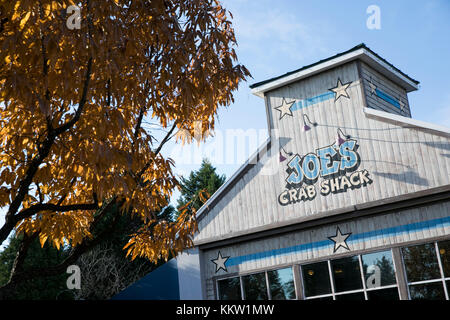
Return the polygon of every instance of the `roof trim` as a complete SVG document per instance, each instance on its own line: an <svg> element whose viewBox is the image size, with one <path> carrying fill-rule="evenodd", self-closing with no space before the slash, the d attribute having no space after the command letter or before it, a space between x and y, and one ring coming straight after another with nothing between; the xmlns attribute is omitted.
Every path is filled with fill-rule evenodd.
<svg viewBox="0 0 450 320"><path fill-rule="evenodd" d="M313 75L354 60L360 59L390 79L404 87L408 92L418 90L420 82L412 78L407 75L383 58L374 52L363 43L349 50L319 61L301 68L273 78L250 85L252 93L260 97L264 97L264 93L278 88Z"/></svg>
<svg viewBox="0 0 450 320"><path fill-rule="evenodd" d="M205 212L209 212L209 207L213 205L221 193L226 191L228 187L233 185L235 181L239 179L242 173L246 172L249 167L259 162L261 154L267 152L268 147L270 147L270 143L271 141L270 136L249 158L225 183L218 189L216 191L199 209L196 214L196 219L201 219Z"/></svg>
<svg viewBox="0 0 450 320"><path fill-rule="evenodd" d="M390 113L366 107L365 106L363 110L367 117L405 127L410 127L421 130L426 131L433 134L442 136L450 138L450 128L443 126L430 123Z"/></svg>

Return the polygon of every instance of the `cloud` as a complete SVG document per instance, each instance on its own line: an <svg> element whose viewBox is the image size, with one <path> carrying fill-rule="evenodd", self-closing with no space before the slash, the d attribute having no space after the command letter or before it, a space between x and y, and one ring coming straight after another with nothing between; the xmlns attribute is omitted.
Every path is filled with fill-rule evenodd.
<svg viewBox="0 0 450 320"><path fill-rule="evenodd" d="M231 11L233 15L232 20L238 43L238 54L242 59L250 61L251 65L246 61L242 61L254 69L266 73L280 72L279 65L275 71L270 66L281 59L288 65L295 68L300 67L305 63L311 61L310 57L316 57L327 51L321 34L326 33L329 27L321 21L310 22L306 15L297 6L291 10L287 7L276 7L272 5L260 3L265 1L245 1L229 0L223 2L225 8ZM266 9L271 6L271 10Z"/></svg>

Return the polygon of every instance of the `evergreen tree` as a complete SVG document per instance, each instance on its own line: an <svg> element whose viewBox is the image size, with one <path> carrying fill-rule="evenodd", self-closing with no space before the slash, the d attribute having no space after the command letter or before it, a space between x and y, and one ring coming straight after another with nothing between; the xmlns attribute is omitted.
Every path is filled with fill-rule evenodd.
<svg viewBox="0 0 450 320"><path fill-rule="evenodd" d="M216 169L207 159L203 159L201 166L199 170L191 172L188 178L182 177L180 182L181 186L181 196L178 200L177 208L180 208L192 200L192 206L197 210L206 202L199 196L200 190L205 190L210 196L224 183L226 179L225 175L220 175L216 173Z"/></svg>
<svg viewBox="0 0 450 320"><path fill-rule="evenodd" d="M388 260L384 255L381 260L377 259L377 265L380 269L381 279L381 285L388 285L392 284L396 282L395 273L393 266L390 260Z"/></svg>
<svg viewBox="0 0 450 320"><path fill-rule="evenodd" d="M74 299L73 291L67 290L66 281L69 275L63 273L58 275L45 278L33 278L26 282L16 288L13 293L4 298L17 300L21 299L32 300L53 300ZM42 248L38 238L32 240L23 267L25 270L31 267L39 266L44 268L59 264L67 257L68 253L66 249L58 250L47 243ZM0 254L0 286L8 282L10 276L10 272L13 266L17 253L22 242L23 236L19 236L13 235L8 245Z"/></svg>

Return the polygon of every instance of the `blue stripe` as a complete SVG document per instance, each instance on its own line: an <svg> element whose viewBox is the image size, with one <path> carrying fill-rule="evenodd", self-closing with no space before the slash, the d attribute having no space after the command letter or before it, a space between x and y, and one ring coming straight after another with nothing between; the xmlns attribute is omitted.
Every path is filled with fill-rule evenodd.
<svg viewBox="0 0 450 320"><path fill-rule="evenodd" d="M319 95L301 100L296 101L292 107L291 106L291 111L294 111L302 109L318 103L323 102L330 99L334 99L336 93L329 91ZM401 109L400 103L394 98L377 88L376 87L375 92L378 97L391 104L399 109Z"/></svg>
<svg viewBox="0 0 450 320"><path fill-rule="evenodd" d="M380 98L391 104L400 109L401 108L399 102L395 99L382 91L378 89L375 89L376 95Z"/></svg>
<svg viewBox="0 0 450 320"><path fill-rule="evenodd" d="M347 243L355 244L361 242L366 242L372 240L409 233L412 233L429 229L443 228L444 227L450 226L450 215L449 217L441 218L419 222L393 227L377 230L356 234L352 234L348 239ZM305 251L312 251L312 249L318 250L330 247L332 250L335 244L330 240L323 240L320 241L308 243L277 249L265 251L257 253L229 258L226 263L227 267L238 265L250 261L264 259L288 254L299 253Z"/></svg>
<svg viewBox="0 0 450 320"><path fill-rule="evenodd" d="M335 94L334 92L327 92L310 98L308 98L301 100L296 101L294 105L291 107L291 111L294 111L302 109L312 105L315 104L334 98Z"/></svg>

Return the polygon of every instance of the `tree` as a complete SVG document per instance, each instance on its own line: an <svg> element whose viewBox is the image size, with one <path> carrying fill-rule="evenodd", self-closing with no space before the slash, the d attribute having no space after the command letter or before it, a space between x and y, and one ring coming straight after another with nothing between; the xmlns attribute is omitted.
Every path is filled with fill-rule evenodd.
<svg viewBox="0 0 450 320"><path fill-rule="evenodd" d="M202 163L199 170L191 172L188 178L181 177L180 186L181 195L177 202L177 208L182 208L189 203L197 211L207 200L199 195L204 190L208 195L212 195L224 183L226 179L225 175L218 175L215 168L212 165L207 159L203 159Z"/></svg>
<svg viewBox="0 0 450 320"><path fill-rule="evenodd" d="M119 206L118 212L140 217L142 227L128 240L127 249L132 258L144 257L154 262L165 259L191 245L196 223L191 211L183 210L176 221L157 220L154 213L165 207L178 182L172 171L174 162L161 154L162 147L178 132L177 139L185 142L193 135L198 141L204 140L208 131L213 129L218 107L229 105L240 82L250 75L246 68L238 63L234 47L236 43L228 12L215 0L155 0L149 1L113 0L101 2L65 0L16 1L0 0L0 207L6 208L5 224L0 228L0 244L15 230L23 239L8 284L0 288L0 297L22 282L31 278L62 273L84 253L96 245L104 234L94 232L112 206ZM24 270L23 262L33 239L39 239L41 244L50 243L57 248L69 245L71 252L63 262L52 267ZM68 20L79 14L80 28L67 28ZM156 125L166 131L158 140L152 130ZM78 9L74 12L68 10L69 5Z"/></svg>
<svg viewBox="0 0 450 320"><path fill-rule="evenodd" d="M125 253L122 249L128 240L128 235L137 232L141 223L137 217L133 218L129 215L122 215L113 233L112 233L98 245L90 251L85 253L77 260L76 264L80 267L81 275L81 289L75 291L75 298L87 300L104 300L109 299L162 264L164 260L153 263L144 258L137 258L131 261L125 257ZM169 221L173 221L175 213L175 208L170 205L157 214L157 218Z"/></svg>

